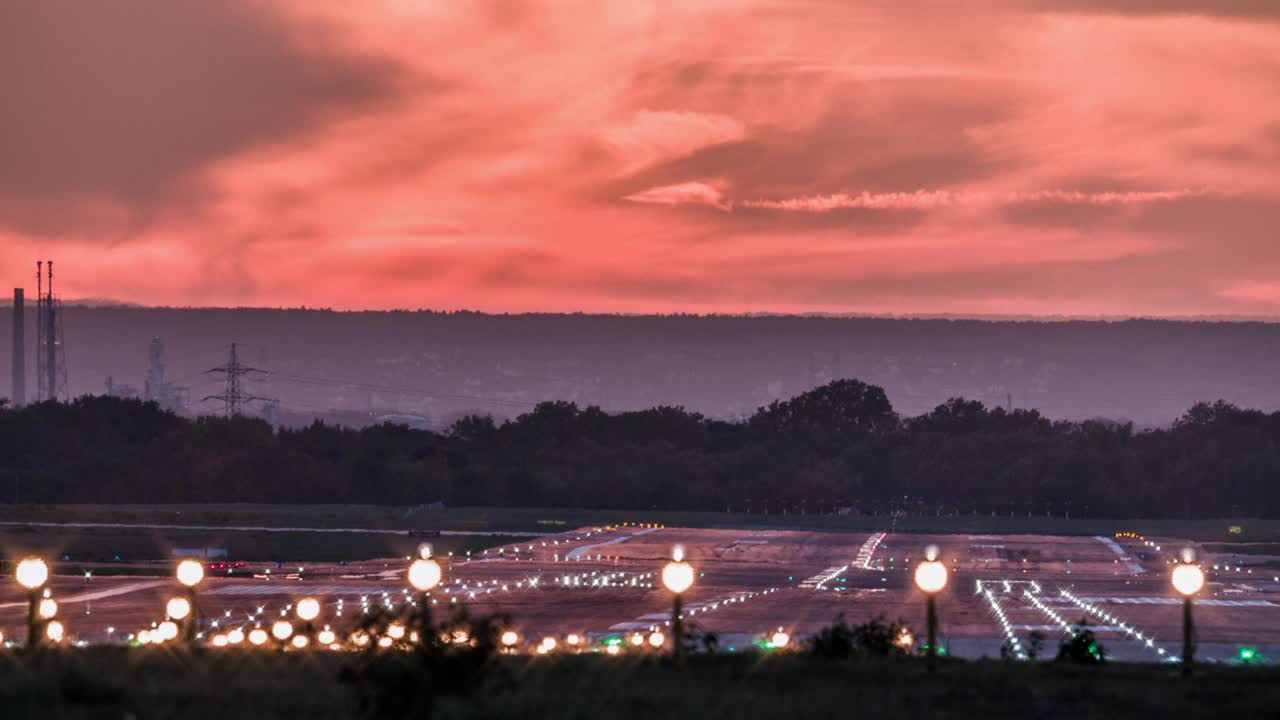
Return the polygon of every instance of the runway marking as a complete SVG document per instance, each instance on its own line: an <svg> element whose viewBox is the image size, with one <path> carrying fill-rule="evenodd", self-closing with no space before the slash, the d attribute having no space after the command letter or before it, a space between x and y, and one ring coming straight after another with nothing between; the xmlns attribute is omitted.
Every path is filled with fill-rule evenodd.
<svg viewBox="0 0 1280 720"><path fill-rule="evenodd" d="M844 565L840 566L832 566L815 575L808 578L799 583L799 587L807 589L822 589L822 586L836 577L850 567L849 565Z"/></svg>
<svg viewBox="0 0 1280 720"><path fill-rule="evenodd" d="M714 599L691 604L683 609L683 616L688 619L725 607L743 603L750 599L778 592L780 588L775 587L764 590L754 591L739 591ZM671 612L653 612L638 617L633 620L615 624L609 627L610 631L627 630L644 630L652 628L661 624L669 626L671 619Z"/></svg>
<svg viewBox="0 0 1280 720"><path fill-rule="evenodd" d="M409 535L411 531L406 529L343 528L257 526L219 525L192 525L170 524L67 522L0 521L0 526L7 526L87 529L91 528L154 529L208 531L263 532L283 533L287 532L308 533ZM439 530L440 536L500 536L523 537L547 537L558 533L498 531L483 531Z"/></svg>
<svg viewBox="0 0 1280 720"><path fill-rule="evenodd" d="M218 587L202 592L202 595L225 596L259 596L282 595L377 595L403 592L403 586L370 586L297 584L283 582L274 584L250 585L239 585Z"/></svg>
<svg viewBox="0 0 1280 720"><path fill-rule="evenodd" d="M1111 538L1103 536L1094 536L1094 539L1105 545L1115 554L1119 557L1131 574L1142 574L1146 572L1145 568L1133 561L1123 548Z"/></svg>
<svg viewBox="0 0 1280 720"><path fill-rule="evenodd" d="M887 533L882 532L869 536L867 540L861 547L853 562L853 566L868 570L878 569L871 566L871 562L875 552L879 545L887 535Z"/></svg>
<svg viewBox="0 0 1280 720"><path fill-rule="evenodd" d="M1086 602L1095 603L1146 605L1179 605L1183 603L1182 599L1165 597L1088 597L1080 599ZM1277 603L1266 600L1233 600L1211 599L1195 599L1196 605L1226 607L1280 607Z"/></svg>
<svg viewBox="0 0 1280 720"><path fill-rule="evenodd" d="M1034 631L1049 632L1062 630L1058 625L1011 625L1012 630L1025 631ZM1088 630L1095 632L1125 632L1119 626L1109 626L1089 625Z"/></svg>
<svg viewBox="0 0 1280 720"><path fill-rule="evenodd" d="M56 598L60 604L74 603L94 601L131 593L139 591L173 584L168 580L139 582L91 592L84 592L76 595L72 595ZM25 607L27 601L0 603L0 608Z"/></svg>
<svg viewBox="0 0 1280 720"><path fill-rule="evenodd" d="M574 549L565 556L567 560L575 560L590 550L627 541L628 540L657 531L659 528L647 528L631 534L622 536L606 542L584 546Z"/></svg>

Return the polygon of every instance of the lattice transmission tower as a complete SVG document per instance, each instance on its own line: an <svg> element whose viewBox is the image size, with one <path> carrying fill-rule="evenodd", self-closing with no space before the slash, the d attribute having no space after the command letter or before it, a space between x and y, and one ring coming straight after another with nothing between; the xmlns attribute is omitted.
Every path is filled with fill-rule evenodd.
<svg viewBox="0 0 1280 720"><path fill-rule="evenodd" d="M244 391L241 380L244 376L254 373L266 373L262 370L246 366L239 361L236 344L232 343L230 347L230 354L227 364L207 370L205 374L223 374L225 378L225 388L223 394L206 396L202 401L219 400L224 403L225 415L229 417L240 415L244 404L253 401L260 401L269 399L248 394Z"/></svg>
<svg viewBox="0 0 1280 720"><path fill-rule="evenodd" d="M56 401L60 398L65 400L69 398L67 390L67 373L61 300L53 291L53 261L37 261L37 353L37 401ZM47 278L47 288L43 285Z"/></svg>

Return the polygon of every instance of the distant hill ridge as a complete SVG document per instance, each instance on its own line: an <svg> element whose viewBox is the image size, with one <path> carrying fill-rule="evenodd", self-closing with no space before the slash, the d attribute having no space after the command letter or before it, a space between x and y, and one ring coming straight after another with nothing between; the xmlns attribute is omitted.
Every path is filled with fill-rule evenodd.
<svg viewBox="0 0 1280 720"><path fill-rule="evenodd" d="M616 411L676 404L712 417L741 418L773 400L789 397L836 378L856 377L883 387L896 409L908 414L922 413L952 397L972 398L993 406L1035 407L1052 419L1113 418L1145 426L1166 425L1196 401L1220 399L1269 411L1280 408L1276 361L1280 356L1280 325L1260 321L896 318L764 315L753 316L534 314L409 311L338 312L310 309L151 308L114 305L85 306L66 303L65 328L70 394L101 393L108 375L117 383L142 387L151 337L164 338L168 381L190 387L193 400L220 392L219 377L204 372L226 361L229 343L238 342L242 362L270 372L245 380L252 394L278 399L281 416L300 422L312 416L411 414L429 418L438 427L469 411L512 417L547 399L563 399ZM0 313L0 395L8 395L11 313ZM34 322L28 318L28 382L34 383ZM194 404L194 411L217 412L218 404Z"/></svg>

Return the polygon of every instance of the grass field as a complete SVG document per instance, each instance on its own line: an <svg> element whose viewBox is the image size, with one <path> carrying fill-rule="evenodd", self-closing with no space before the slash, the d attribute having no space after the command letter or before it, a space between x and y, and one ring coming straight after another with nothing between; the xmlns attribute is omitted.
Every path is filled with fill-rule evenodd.
<svg viewBox="0 0 1280 720"><path fill-rule="evenodd" d="M556 532L575 527L624 522L644 522L695 528L779 528L861 532L893 528L895 532L1079 535L1109 534L1120 530L1203 541L1236 542L1280 542L1280 520L1237 518L1198 520L1086 518L972 515L907 517L812 515L778 515L650 510L612 510L468 507L415 511L407 507L308 505L76 505L52 506L0 505L0 522L88 522L290 526L323 528L424 529L481 532L485 531ZM1241 534L1230 533L1232 525L1241 528Z"/></svg>
<svg viewBox="0 0 1280 720"><path fill-rule="evenodd" d="M1272 717L1280 703L1280 671L1261 669L1202 668L1195 678L1183 681L1172 668L1128 665L1087 668L1050 664L946 663L932 676L919 661L836 662L791 656L696 656L682 669L653 658L590 656L499 659L470 697L445 697L437 704L436 718L698 718L980 718L984 717L1127 718ZM6 718L219 718L345 718L359 715L359 691L338 679L341 669L358 661L347 655L239 651L190 655L162 650L99 648L81 651L62 651L32 658L0 652L0 703Z"/></svg>

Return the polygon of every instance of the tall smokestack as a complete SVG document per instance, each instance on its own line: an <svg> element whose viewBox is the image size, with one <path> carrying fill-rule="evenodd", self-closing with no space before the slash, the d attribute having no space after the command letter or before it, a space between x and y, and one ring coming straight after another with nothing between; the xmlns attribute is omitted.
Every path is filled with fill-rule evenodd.
<svg viewBox="0 0 1280 720"><path fill-rule="evenodd" d="M25 301L23 288L15 288L13 299L13 331L12 381L11 402L14 407L21 407L25 405Z"/></svg>

